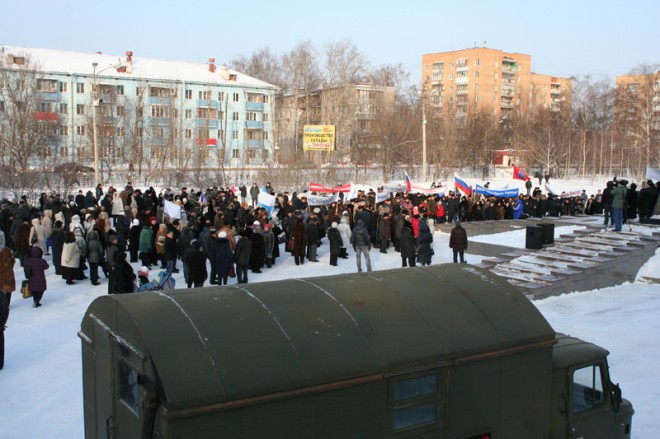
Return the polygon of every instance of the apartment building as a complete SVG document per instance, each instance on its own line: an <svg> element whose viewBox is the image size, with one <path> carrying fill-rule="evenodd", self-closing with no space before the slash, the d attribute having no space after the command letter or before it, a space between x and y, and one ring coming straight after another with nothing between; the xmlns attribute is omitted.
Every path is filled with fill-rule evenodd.
<svg viewBox="0 0 660 439"><path fill-rule="evenodd" d="M117 168L140 165L173 168L192 166L212 168L217 167L265 166L272 162L274 153L273 124L275 86L219 65L211 58L205 63L163 60L143 58L128 50L122 55L77 52L6 46L0 48L0 69L5 80L0 82L0 106L5 117L0 119L0 129L6 134L9 129L8 113L24 104L13 102L9 92L13 81L36 82L36 91L29 105L35 121L49 127L40 147L40 159L88 164L92 163L96 143L100 162Z"/></svg>
<svg viewBox="0 0 660 439"><path fill-rule="evenodd" d="M302 147L302 132L304 125L334 125L336 130L335 152L326 158L335 162L362 162L377 159L380 143L378 124L384 110L393 107L395 100L395 87L374 85L367 81L356 84L345 84L339 85L327 84L321 89L309 93L283 96L279 96L277 103L278 112L276 124L276 133L279 151L279 162L291 162L301 159ZM305 161L311 162L315 157L306 157Z"/></svg>
<svg viewBox="0 0 660 439"><path fill-rule="evenodd" d="M481 109L503 118L510 116L515 111L523 111L538 106L549 108L553 111L570 110L572 91L572 79L533 73L531 55L504 51L485 47L476 47L468 49L422 55L422 86L430 105L439 110L441 115L453 113L459 116L466 116Z"/></svg>

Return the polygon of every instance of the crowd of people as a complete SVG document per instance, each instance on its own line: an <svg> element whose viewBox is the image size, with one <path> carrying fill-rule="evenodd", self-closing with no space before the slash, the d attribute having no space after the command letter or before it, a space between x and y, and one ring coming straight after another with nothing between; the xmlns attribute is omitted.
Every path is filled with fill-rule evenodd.
<svg viewBox="0 0 660 439"><path fill-rule="evenodd" d="M0 327L4 329L12 294L17 288L14 269L16 262L23 268L24 278L21 289L31 294L34 308L40 307L47 285L47 271L51 268L70 285L87 280L96 288L105 277L109 294L131 293L150 286L156 289L163 284L150 278L151 269L161 269L167 276L182 271L186 287L203 287L207 281L212 285L226 285L232 277L239 283L247 283L250 276L274 267L282 251L290 252L296 265L319 262L317 254L320 245L329 245L330 266L337 266L340 260L349 258L348 248L353 247L358 272L373 270L369 252L377 248L382 254L391 250L399 254L402 267L432 264L434 224L454 222L449 242L455 262L465 262L464 253L468 246L467 235L460 222L582 214L604 216L604 223L619 231L626 220L651 217L657 202L660 184L648 180L638 192L637 186L616 178L588 197L586 191L574 196L556 196L537 188L517 197L500 198L449 191L446 195L415 193L393 193L380 203L374 190L360 191L350 200L341 195L337 201L324 205L310 205L307 191L301 193L277 192L268 182L261 188L255 183L249 188L242 186L236 190L214 187L199 192L184 187L177 191L133 188L130 182L122 189L97 187L65 198L56 193L42 193L38 200L30 203L26 196L16 201L2 200L0 218ZM277 196L273 210L258 206L257 199L261 191ZM167 201L180 207L180 218L171 218L164 207ZM132 265L139 262L142 266L135 271ZM51 265L45 258L51 254Z"/></svg>

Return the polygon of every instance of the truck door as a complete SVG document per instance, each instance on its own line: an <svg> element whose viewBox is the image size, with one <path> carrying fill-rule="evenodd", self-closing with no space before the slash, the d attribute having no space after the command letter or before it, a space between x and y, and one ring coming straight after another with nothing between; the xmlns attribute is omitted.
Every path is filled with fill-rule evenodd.
<svg viewBox="0 0 660 439"><path fill-rule="evenodd" d="M608 439L612 437L612 428L614 420L614 414L609 398L605 379L607 375L603 371L605 366L602 362L584 366L580 366L570 369L569 378L570 412L569 433L568 437L578 439Z"/></svg>
<svg viewBox="0 0 660 439"><path fill-rule="evenodd" d="M99 320L95 320L95 346L94 379L96 431L96 439L112 439L122 437L138 437L140 430L140 417L141 413L138 377L143 372L145 355L123 338L118 336Z"/></svg>

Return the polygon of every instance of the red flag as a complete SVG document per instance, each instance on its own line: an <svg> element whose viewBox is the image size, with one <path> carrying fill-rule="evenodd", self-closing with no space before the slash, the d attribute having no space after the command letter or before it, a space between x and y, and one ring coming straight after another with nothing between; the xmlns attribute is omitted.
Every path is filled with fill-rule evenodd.
<svg viewBox="0 0 660 439"><path fill-rule="evenodd" d="M513 179L525 180L530 180L529 176L526 172L514 165L513 168Z"/></svg>

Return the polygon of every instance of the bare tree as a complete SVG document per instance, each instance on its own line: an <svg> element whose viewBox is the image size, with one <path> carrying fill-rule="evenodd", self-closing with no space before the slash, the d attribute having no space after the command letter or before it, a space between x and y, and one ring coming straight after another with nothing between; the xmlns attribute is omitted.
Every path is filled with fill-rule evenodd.
<svg viewBox="0 0 660 439"><path fill-rule="evenodd" d="M283 67L281 59L271 53L269 47L256 50L252 55L248 57L240 55L232 59L227 63L229 67L248 75L279 87L283 88L285 83Z"/></svg>
<svg viewBox="0 0 660 439"><path fill-rule="evenodd" d="M1 159L6 169L17 175L29 178L21 183L26 183L32 179L28 175L31 166L35 165L50 155L49 146L49 137L55 134L59 125L56 111L53 107L55 104L42 98L43 94L57 92L57 80L45 80L39 72L39 66L29 56L22 54L14 54L0 57L0 135Z"/></svg>
<svg viewBox="0 0 660 439"><path fill-rule="evenodd" d="M619 134L623 144L621 149L622 165L624 157L629 160L637 158L636 171L639 175L643 175L644 169L648 166L658 166L660 162L660 123L656 111L659 95L656 90L660 88L660 65L641 64L633 69L630 75L623 78L618 84L616 92L616 118Z"/></svg>
<svg viewBox="0 0 660 439"><path fill-rule="evenodd" d="M324 78L326 84L357 84L369 69L369 64L365 55L360 52L355 44L349 39L328 42L325 47Z"/></svg>

